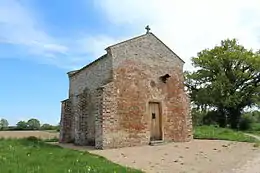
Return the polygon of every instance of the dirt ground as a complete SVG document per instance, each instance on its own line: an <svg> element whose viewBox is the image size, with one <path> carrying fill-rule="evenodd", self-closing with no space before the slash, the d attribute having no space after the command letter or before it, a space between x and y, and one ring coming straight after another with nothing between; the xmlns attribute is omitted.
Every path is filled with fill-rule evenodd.
<svg viewBox="0 0 260 173"><path fill-rule="evenodd" d="M229 172L232 173L260 173L260 154L257 155L257 156L248 160L247 160L246 164L242 165L243 166L238 166L231 171Z"/></svg>
<svg viewBox="0 0 260 173"><path fill-rule="evenodd" d="M26 137L33 136L43 139L50 139L56 137L58 138L59 137L59 133L54 132L42 131L0 131L0 138L22 138Z"/></svg>
<svg viewBox="0 0 260 173"><path fill-rule="evenodd" d="M194 140L192 142L182 143L171 143L158 146L146 146L104 150L94 150L87 147L80 147L66 144L61 146L81 150L88 150L89 152L103 156L119 164L139 169L149 173L260 173L260 148L253 147L253 144L247 143L242 143L226 141L195 140Z"/></svg>

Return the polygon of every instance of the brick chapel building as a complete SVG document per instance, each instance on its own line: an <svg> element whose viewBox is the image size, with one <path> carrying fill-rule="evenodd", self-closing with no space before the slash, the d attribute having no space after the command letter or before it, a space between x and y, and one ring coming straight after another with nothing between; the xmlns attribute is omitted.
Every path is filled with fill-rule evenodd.
<svg viewBox="0 0 260 173"><path fill-rule="evenodd" d="M131 39L111 46L105 49L108 52L93 62L78 70L68 72L69 80L69 99L62 101L61 120L60 143L68 143L72 142L78 145L92 145L99 149L113 148L142 145L147 145L157 141L168 142L175 141L182 142L192 140L192 124L190 112L190 104L189 99L184 90L184 84L183 69L184 61L178 56L152 33L148 31L146 34Z"/></svg>

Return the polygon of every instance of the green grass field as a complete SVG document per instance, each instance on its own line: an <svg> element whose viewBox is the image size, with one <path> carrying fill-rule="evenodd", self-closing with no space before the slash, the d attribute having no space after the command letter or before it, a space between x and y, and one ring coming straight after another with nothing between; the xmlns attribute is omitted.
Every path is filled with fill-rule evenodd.
<svg viewBox="0 0 260 173"><path fill-rule="evenodd" d="M134 173L140 173L141 171L129 168L124 167L117 164L113 163L102 157L98 156L85 152L76 151L68 149L64 149L60 147L47 144L41 141L33 139L30 140L26 139L0 139L0 173L90 173L127 173L125 172Z"/></svg>
<svg viewBox="0 0 260 173"><path fill-rule="evenodd" d="M257 142L259 141L254 138L246 135L243 132L231 130L232 129L223 128L219 128L212 126L199 126L194 128L194 138L197 139L201 139L220 140L226 140L244 142Z"/></svg>

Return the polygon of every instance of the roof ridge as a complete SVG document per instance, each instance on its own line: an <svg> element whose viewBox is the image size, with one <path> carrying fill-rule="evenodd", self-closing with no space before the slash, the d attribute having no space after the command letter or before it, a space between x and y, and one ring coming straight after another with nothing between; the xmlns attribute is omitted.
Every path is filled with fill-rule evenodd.
<svg viewBox="0 0 260 173"><path fill-rule="evenodd" d="M69 77L74 76L74 75L79 73L81 71L87 68L100 60L105 58L106 56L107 58L107 54L105 54L101 56L100 57L93 61L92 61L86 65L81 68L77 70L71 71L73 72L69 74Z"/></svg>
<svg viewBox="0 0 260 173"><path fill-rule="evenodd" d="M123 41L117 43L109 46L106 48L104 49L107 50L108 48L112 48L113 47L124 43L130 41L140 38L147 35L151 33L151 32L147 33L131 38L127 39Z"/></svg>
<svg viewBox="0 0 260 173"><path fill-rule="evenodd" d="M127 42L130 41L146 36L151 35L154 37L160 42L171 52L179 59L184 63L186 62L182 59L170 48L161 40L154 34L151 32L149 32L144 34L128 39L127 39L118 43L108 46L105 50L108 51L108 49L113 47ZM79 72L95 63L101 59L105 58L107 55L107 53L105 54L93 61L88 64L77 70L72 71L68 72L69 76L74 76L74 75L79 73Z"/></svg>

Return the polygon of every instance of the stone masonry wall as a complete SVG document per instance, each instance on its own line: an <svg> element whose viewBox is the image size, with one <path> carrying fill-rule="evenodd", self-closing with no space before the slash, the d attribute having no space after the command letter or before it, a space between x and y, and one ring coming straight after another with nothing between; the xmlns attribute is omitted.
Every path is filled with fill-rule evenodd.
<svg viewBox="0 0 260 173"><path fill-rule="evenodd" d="M96 100L95 95L96 97L95 91L90 91L86 89L83 93L78 95L77 98L77 102L75 102L76 105L75 114L74 114L76 119L75 124L76 122L75 133L75 144L82 145L94 145L95 143L95 128L96 110L98 109L96 104Z"/></svg>
<svg viewBox="0 0 260 173"><path fill-rule="evenodd" d="M71 102L68 98L67 100L62 101L61 108L61 123L60 121L61 127L59 141L62 143L66 143L71 142L72 138L71 132L72 130L72 124L73 120L71 106Z"/></svg>
<svg viewBox="0 0 260 173"><path fill-rule="evenodd" d="M103 137L104 139L103 148L113 148L148 144L150 140L150 117L148 114L149 102L152 101L160 102L162 110L163 141L189 141L192 137L192 130L188 99L184 91L183 78L183 62L168 49L152 34L147 35L116 45L108 49L108 53L113 57L113 89L113 94L110 94L110 100L115 99L115 103L108 108L115 108L116 112L112 114L110 113L103 117ZM167 74L171 76L165 84L160 80L160 76Z"/></svg>
<svg viewBox="0 0 260 173"><path fill-rule="evenodd" d="M76 117L75 126L75 143L79 145L87 145L87 136L88 130L87 132L88 126L88 115L89 117L88 110L88 93L85 93L85 92L76 96L77 100L75 103L76 103L76 108L74 113L75 119Z"/></svg>
<svg viewBox="0 0 260 173"><path fill-rule="evenodd" d="M96 108L94 113L95 117L95 148L98 149L102 149L103 147L103 87L100 87L99 89L98 87L95 93L95 104Z"/></svg>
<svg viewBox="0 0 260 173"><path fill-rule="evenodd" d="M187 129L185 130L187 130L186 133L187 137L186 135L186 141L189 141L193 139L193 126L192 122L191 107L191 103L189 95L187 93L185 103L188 103L186 104L187 106L186 112L187 111L185 114L187 115L186 118Z"/></svg>
<svg viewBox="0 0 260 173"><path fill-rule="evenodd" d="M98 107L96 103L98 98L97 98L97 88L104 85L112 80L112 58L106 55L101 58L87 67L82 69L78 72L74 73L75 74L69 76L70 80L69 89L69 98L71 101L71 111L72 123L70 128L71 130L71 138L74 138L75 144L82 145L95 145L96 116L98 112Z"/></svg>
<svg viewBox="0 0 260 173"><path fill-rule="evenodd" d="M95 90L99 87L104 85L112 80L112 59L109 55L104 55L106 56L90 65L89 67L83 69L77 73L70 77L69 95L71 96L75 96L81 94L87 89L91 92Z"/></svg>
<svg viewBox="0 0 260 173"><path fill-rule="evenodd" d="M120 132L122 132L118 123L120 121L118 115L118 103L116 99L117 99L117 88L115 88L114 82L110 82L112 83L109 83L103 87L102 100L102 127L102 141L103 145L102 147L103 149L108 148L118 148L116 147L123 145L121 144L125 139L124 140L125 135ZM119 141L118 138L122 138Z"/></svg>

